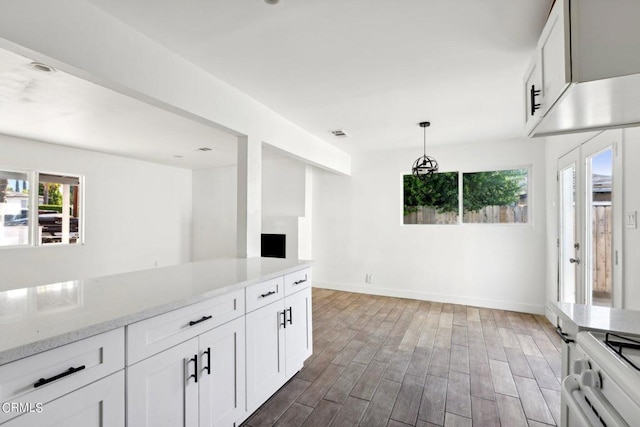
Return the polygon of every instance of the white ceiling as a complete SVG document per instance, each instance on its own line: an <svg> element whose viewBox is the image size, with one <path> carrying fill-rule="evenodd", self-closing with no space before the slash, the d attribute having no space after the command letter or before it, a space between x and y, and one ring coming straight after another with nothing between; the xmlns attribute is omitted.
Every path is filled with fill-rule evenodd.
<svg viewBox="0 0 640 427"><path fill-rule="evenodd" d="M521 80L551 5L551 0L284 0L272 7L261 0L87 0L321 138L349 152L422 147L422 131L416 123L429 119L428 144L462 143L523 136ZM58 72L44 79L23 63L17 63L9 52L0 56L0 132L74 145L194 168L224 164L235 160L235 137L87 83ZM343 128L351 138L335 139L327 131ZM214 152L202 153L193 151L200 146L212 146Z"/></svg>
<svg viewBox="0 0 640 427"><path fill-rule="evenodd" d="M237 140L235 136L155 107L60 71L46 73L30 67L31 60L0 48L0 133L157 162L164 164L195 169L235 164ZM204 147L213 149L206 152L197 150Z"/></svg>

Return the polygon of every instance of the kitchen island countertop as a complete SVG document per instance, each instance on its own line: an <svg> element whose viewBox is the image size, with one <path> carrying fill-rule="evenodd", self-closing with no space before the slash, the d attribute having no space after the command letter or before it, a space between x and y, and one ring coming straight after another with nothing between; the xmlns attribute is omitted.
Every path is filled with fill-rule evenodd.
<svg viewBox="0 0 640 427"><path fill-rule="evenodd" d="M615 332L629 334L640 335L640 311L588 305L558 302L551 302L551 310L563 320L572 322L577 326L578 330L597 330Z"/></svg>
<svg viewBox="0 0 640 427"><path fill-rule="evenodd" d="M229 258L209 260L82 280L77 280L0 292L0 365L164 313L266 280L274 278L310 266L312 261L269 258Z"/></svg>

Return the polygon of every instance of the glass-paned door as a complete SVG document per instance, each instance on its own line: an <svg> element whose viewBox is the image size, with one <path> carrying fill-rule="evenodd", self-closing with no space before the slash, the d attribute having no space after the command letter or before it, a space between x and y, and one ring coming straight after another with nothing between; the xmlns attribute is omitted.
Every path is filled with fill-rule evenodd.
<svg viewBox="0 0 640 427"><path fill-rule="evenodd" d="M581 283L580 254L580 228L577 208L578 202L577 198L580 193L578 189L579 181L580 148L578 147L559 159L558 164L559 225L559 300L563 302L575 303L581 299L579 282Z"/></svg>
<svg viewBox="0 0 640 427"><path fill-rule="evenodd" d="M614 157L613 142L609 134L602 133L558 159L558 204L559 208L558 269L559 284L558 295L559 300L564 302L606 306L612 306L614 267L614 184Z"/></svg>
<svg viewBox="0 0 640 427"><path fill-rule="evenodd" d="M613 190L612 182L613 172L612 156L613 152L611 145L606 147L586 157L586 213L586 226L587 248L589 252L588 263L585 267L586 303L594 305L612 306L612 298L613 254L612 248L613 222L612 202Z"/></svg>

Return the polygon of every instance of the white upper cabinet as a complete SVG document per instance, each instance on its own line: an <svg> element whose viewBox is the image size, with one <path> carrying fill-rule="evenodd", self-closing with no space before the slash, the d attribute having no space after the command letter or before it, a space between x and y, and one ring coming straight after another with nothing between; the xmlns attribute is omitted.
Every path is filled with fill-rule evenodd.
<svg viewBox="0 0 640 427"><path fill-rule="evenodd" d="M531 137L635 125L640 122L640 105L633 101L640 93L640 56L638 50L640 43L640 26L636 23L640 14L640 2L636 0L557 0L554 5L539 39L531 64L527 69L523 80L525 92L525 131Z"/></svg>

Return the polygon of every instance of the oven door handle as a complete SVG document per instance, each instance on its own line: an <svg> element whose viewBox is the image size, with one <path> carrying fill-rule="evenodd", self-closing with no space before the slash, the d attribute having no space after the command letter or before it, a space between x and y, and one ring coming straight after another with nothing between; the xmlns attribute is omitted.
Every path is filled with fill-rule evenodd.
<svg viewBox="0 0 640 427"><path fill-rule="evenodd" d="M575 375L570 375L565 377L561 385L561 392L563 404L567 405L571 414L577 418L579 422L577 425L588 426L592 425L591 421L587 417L580 406L575 399L573 392L581 389L580 386L579 377Z"/></svg>
<svg viewBox="0 0 640 427"><path fill-rule="evenodd" d="M580 375L572 374L564 378L561 385L562 404L567 406L572 416L576 418L576 421L579 421L577 425L586 426L592 426L594 425L589 419L575 398L574 392L581 389L581 384ZM608 412L608 419L606 425L609 427L620 427L629 426L620 417L617 413L612 413L606 410L606 406L613 410L609 405L605 405L603 404L605 411Z"/></svg>
<svg viewBox="0 0 640 427"><path fill-rule="evenodd" d="M564 333L559 325L556 329L556 332L563 341L567 344L569 344L575 342L574 340L568 337L568 334Z"/></svg>

